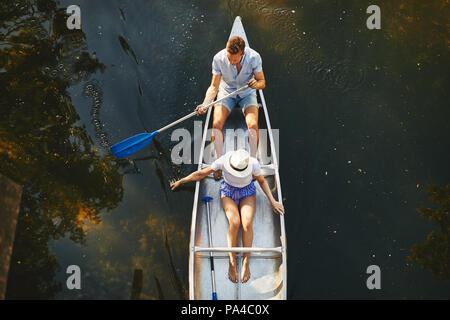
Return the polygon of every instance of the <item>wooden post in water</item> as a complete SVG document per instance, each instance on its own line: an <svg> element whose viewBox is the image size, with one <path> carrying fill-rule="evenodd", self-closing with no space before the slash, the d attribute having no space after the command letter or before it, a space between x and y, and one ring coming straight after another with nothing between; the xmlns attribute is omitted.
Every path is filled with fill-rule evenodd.
<svg viewBox="0 0 450 320"><path fill-rule="evenodd" d="M18 213L19 213L22 194L22 187L11 180L5 177L0 174L0 299L4 301L5 297L9 269L10 265L10 260L13 248L17 222Z"/></svg>
<svg viewBox="0 0 450 320"><path fill-rule="evenodd" d="M131 294L131 300L139 300L140 298L141 293L143 284L143 270L141 269L135 269L134 271L134 275L133 280Z"/></svg>

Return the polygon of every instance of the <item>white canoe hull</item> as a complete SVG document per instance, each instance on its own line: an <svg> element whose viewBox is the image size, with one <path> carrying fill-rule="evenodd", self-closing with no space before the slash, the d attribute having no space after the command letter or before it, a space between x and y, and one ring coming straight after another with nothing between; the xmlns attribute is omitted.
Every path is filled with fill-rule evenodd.
<svg viewBox="0 0 450 320"><path fill-rule="evenodd" d="M214 198L210 203L212 238L213 246L218 252L214 252L214 260L217 295L219 300L237 300L286 299L286 241L284 221L284 217L274 213L267 198L261 189L258 183L254 182L257 189L255 213L253 223L253 250L258 252L251 252L250 265L251 277L247 283L233 283L228 278L228 263L227 240L228 222L220 201L219 191L220 181L215 181L212 177L208 177L196 183L191 228L189 272L189 299L211 300L212 294L212 281L209 249L199 249L209 247L209 241L206 206L201 198L208 196ZM261 135L260 140L267 137L267 143L260 141L258 154L270 155L262 158L265 177L274 193L275 198L282 202L276 153L272 132L263 94L260 89L259 99L263 107L259 109L260 119L260 129L267 129L267 136ZM247 127L242 112L236 107L231 113L224 127L224 151L244 147L249 150L247 138L235 138L236 129L241 129L244 136L248 136ZM211 142L207 130L211 122L212 112L210 108L207 114L200 155L199 168L209 165L215 157L211 158ZM239 35L248 43L240 17L236 17L230 36ZM239 275L241 270L242 253L236 253ZM238 248L242 246L240 231ZM267 146L269 150L262 149Z"/></svg>

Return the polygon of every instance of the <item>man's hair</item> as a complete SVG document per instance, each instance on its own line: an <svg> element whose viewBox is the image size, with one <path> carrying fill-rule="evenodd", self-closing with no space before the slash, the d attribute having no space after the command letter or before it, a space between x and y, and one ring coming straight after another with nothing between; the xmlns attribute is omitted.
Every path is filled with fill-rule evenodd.
<svg viewBox="0 0 450 320"><path fill-rule="evenodd" d="M236 54L240 52L244 52L245 48L245 42L241 37L237 36L234 36L230 38L227 43L227 51L232 54Z"/></svg>

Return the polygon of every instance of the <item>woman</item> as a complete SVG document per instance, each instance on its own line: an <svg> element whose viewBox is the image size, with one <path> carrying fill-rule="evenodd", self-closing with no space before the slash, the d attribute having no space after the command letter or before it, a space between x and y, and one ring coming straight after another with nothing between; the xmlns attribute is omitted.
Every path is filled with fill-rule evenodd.
<svg viewBox="0 0 450 320"><path fill-rule="evenodd" d="M284 209L283 205L275 200L265 179L261 172L261 169L257 159L250 156L248 152L242 148L238 150L229 152L214 161L211 166L194 172L188 176L177 181L171 184L172 191L184 183L201 180L210 174L222 169L224 180L221 181L220 188L220 192L221 202L229 223L229 229L227 235L227 242L229 247L236 247L238 243L238 233L241 222L243 227L242 238L243 247L252 247L253 233L252 225L256 202L256 188L253 182L253 177L257 180L269 200L274 211L280 214L284 214ZM229 255L229 268L228 275L231 281L238 283L235 254L230 252ZM250 253L244 253L241 281L246 283L250 277L249 261Z"/></svg>

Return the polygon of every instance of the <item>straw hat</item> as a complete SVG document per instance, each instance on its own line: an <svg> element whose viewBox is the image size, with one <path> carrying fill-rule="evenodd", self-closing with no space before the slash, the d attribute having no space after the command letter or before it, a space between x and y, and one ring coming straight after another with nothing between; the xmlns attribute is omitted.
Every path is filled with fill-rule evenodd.
<svg viewBox="0 0 450 320"><path fill-rule="evenodd" d="M227 172L236 177L241 178L247 177L251 174L253 169L250 163L250 156L247 151L243 149L239 149L239 150L228 152L225 156L224 162L224 166Z"/></svg>

